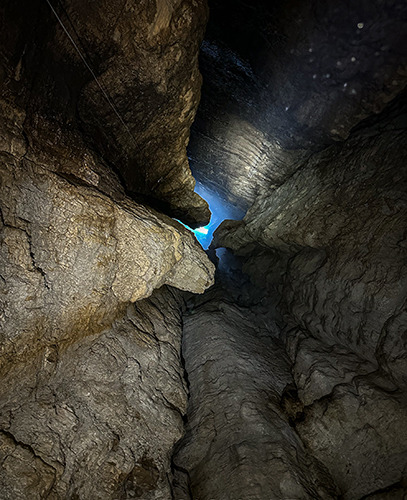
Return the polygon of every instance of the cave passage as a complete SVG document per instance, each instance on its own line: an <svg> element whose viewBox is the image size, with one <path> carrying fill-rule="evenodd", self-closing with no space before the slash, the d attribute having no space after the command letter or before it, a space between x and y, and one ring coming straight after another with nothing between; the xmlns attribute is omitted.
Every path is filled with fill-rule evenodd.
<svg viewBox="0 0 407 500"><path fill-rule="evenodd" d="M407 0L292 0L156 0L152 1L2 0L0 12L0 500L55 499L106 500L407 500Z"/></svg>
<svg viewBox="0 0 407 500"><path fill-rule="evenodd" d="M241 220L246 213L223 198L216 192L208 188L198 181L195 188L195 192L208 202L211 213L211 218L209 224L205 226L196 229L192 229L188 226L184 224L183 225L192 231L201 245L206 250L209 246L212 240L213 234L217 227L226 219Z"/></svg>

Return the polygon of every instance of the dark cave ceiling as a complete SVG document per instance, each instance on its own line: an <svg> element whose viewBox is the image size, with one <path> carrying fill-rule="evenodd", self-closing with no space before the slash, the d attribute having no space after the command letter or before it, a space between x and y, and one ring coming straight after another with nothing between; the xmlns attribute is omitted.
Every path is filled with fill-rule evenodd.
<svg viewBox="0 0 407 500"><path fill-rule="evenodd" d="M406 398L406 210L406 91L406 3L401 1L210 1L211 17L202 46L208 13L206 0L6 0L0 3L0 119L1 343L0 450L3 454L0 492L7 498L166 498L212 500L230 498L343 498L347 500L405 497L407 459ZM218 194L232 219L251 205L243 221L225 221L214 237L223 254L214 288L214 266L189 232L167 215L195 227L209 221L208 204L196 194L186 151L193 123L188 154L194 174L203 187ZM184 443L175 453L174 444L185 433ZM201 45L202 99L198 55Z"/></svg>
<svg viewBox="0 0 407 500"><path fill-rule="evenodd" d="M76 144L79 137L103 159L104 166L115 171L129 195L194 227L206 224L209 219L208 205L194 191L194 177L207 189L213 190L225 203L245 212L259 192L272 190L290 177L311 154L347 137L351 129L367 116L378 112L405 87L407 35L402 26L407 18L407 4L401 0L345 2L314 0L308 2L227 1L211 1L209 22L203 42L208 10L205 1L164 3L144 0L123 11L120 0L101 0L96 10L93 3L74 0L55 2L55 10L73 40L68 38L45 1L37 0L23 5L7 2L1 12L3 22L15 28L2 34L3 77L15 90L16 102L27 110L24 126L32 148L44 156L57 154L62 144L75 156ZM87 183L92 175L87 171L72 173L72 165L64 170ZM98 83L92 77L72 41L97 75ZM197 66L198 49L201 44L200 68L203 78L202 99L200 93L202 79ZM56 137L47 141L49 152L44 147L43 137ZM56 169L64 173L63 165L55 165Z"/></svg>
<svg viewBox="0 0 407 500"><path fill-rule="evenodd" d="M346 138L353 127L367 116L381 111L405 86L407 34L403 27L407 17L407 4L401 0L345 2L315 0L309 1L271 2L261 1L209 1L211 15L200 57L203 86L201 103L193 126L188 150L193 174L203 184L215 190L239 208L247 210L260 190L269 191L289 178L311 153Z"/></svg>

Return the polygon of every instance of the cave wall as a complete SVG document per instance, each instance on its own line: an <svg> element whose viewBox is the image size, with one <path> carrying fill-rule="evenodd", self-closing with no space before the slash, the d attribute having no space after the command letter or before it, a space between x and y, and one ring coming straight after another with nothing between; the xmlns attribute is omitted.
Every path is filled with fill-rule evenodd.
<svg viewBox="0 0 407 500"><path fill-rule="evenodd" d="M314 459L326 467L343 498L402 498L406 491L407 452L406 333L407 262L405 245L407 213L405 96L401 96L383 114L368 121L352 133L348 140L311 157L294 176L274 191L258 198L242 222L224 223L215 234L216 245L230 248L243 259L243 270L249 274L256 285L269 291L270 308L280 330L272 333L284 344L290 359L291 383L287 377L280 405L303 444ZM292 498L285 496L281 474L280 492L274 498ZM244 457L237 461L237 467L244 468ZM239 371L248 369L248 362ZM266 472L262 484L267 484Z"/></svg>
<svg viewBox="0 0 407 500"><path fill-rule="evenodd" d="M303 1L231 0L222 1L210 0L209 4L211 13L200 59L204 81L200 106L193 126L188 150L194 175L200 182L211 187L226 199L245 210L249 208L259 193L280 185L298 169L311 154L347 137L354 126L373 113L379 113L405 86L407 40L405 26L407 15L406 3L399 0L343 2L321 0Z"/></svg>
<svg viewBox="0 0 407 500"><path fill-rule="evenodd" d="M220 228L217 244L241 249L255 241L264 249L287 256L285 273L280 308L299 325L316 337L344 343L371 361L381 361L384 367L403 383L405 378L397 375L397 356L390 355L391 335L388 328L403 310L405 299L406 256L405 252L406 210L406 197L405 96L403 95L384 113L358 130L344 143L330 148L312 158L282 186L266 195L259 197L242 222L223 234Z"/></svg>
<svg viewBox="0 0 407 500"><path fill-rule="evenodd" d="M407 130L406 97L403 93L378 114L361 123L344 142L312 155L283 185L258 197L242 221L225 221L216 232L212 248L226 247L234 253L219 253L216 284L205 296L190 299L184 319L183 349L190 389L185 437L178 443L174 457L176 495L183 500L342 498L347 499L403 499L407 493L407 445L406 336L407 258L405 241L407 232L406 137Z"/></svg>
<svg viewBox="0 0 407 500"><path fill-rule="evenodd" d="M65 345L57 340L45 350L44 355L26 362L23 367L11 369L7 375L3 376L0 396L1 408L0 454L1 458L0 495L1 499L86 498L114 499L137 498L166 500L172 498L171 453L174 443L181 437L187 396L180 356L181 321L179 296L174 290L164 287L147 299L128 306L123 317L113 323L111 327L79 339L70 338L70 344Z"/></svg>
<svg viewBox="0 0 407 500"><path fill-rule="evenodd" d="M190 390L187 417L186 435L178 445L174 456L176 497L180 500L203 499L253 499L336 498L339 492L327 469L309 453L279 403L286 387L294 383L290 369L291 363L283 344L276 333L278 328L271 318L252 303L250 306L236 303L230 291L204 294L205 301L193 300L184 319L183 348Z"/></svg>
<svg viewBox="0 0 407 500"><path fill-rule="evenodd" d="M208 13L205 1L169 0L84 3L68 0L55 3L55 10L103 87L98 85L46 2L4 2L1 7L0 124L0 327L2 384L0 391L0 497L9 500L30 498L208 500L335 498L356 499L402 499L407 492L406 375L406 149L404 4L398 1L348 3L342 11L335 2L211 2L212 18L202 50L201 65L206 83L189 150L195 176L242 210L251 207L243 221L226 222L217 232L214 245L231 249L218 264L216 287L197 299L213 282L213 265L189 232L169 215L195 226L208 222L208 205L196 195L185 149L200 96L198 50Z"/></svg>
<svg viewBox="0 0 407 500"><path fill-rule="evenodd" d="M15 364L41 352L48 345L56 341L70 342L77 337L100 331L123 313L126 304L149 296L154 289L166 284L201 293L210 285L212 265L190 232L168 217L137 204L122 193L118 198L107 196L93 186L86 185L53 171L53 159L48 157L49 167L27 146L23 132L15 118L19 114L9 107L7 111L10 118L6 123L1 169L2 259L2 360L6 371L10 362ZM91 178L97 182L98 175L85 165ZM88 151L84 148L81 153L86 157Z"/></svg>
<svg viewBox="0 0 407 500"><path fill-rule="evenodd" d="M36 0L19 4L9 1L3 2L0 10L2 67L2 94L7 102L15 103L25 111L24 131L39 156L46 146L56 145L53 154L58 155L58 144L63 143L71 150L80 140L103 156L104 162L119 175L126 191L134 197L192 225L201 225L209 220L210 213L206 202L194 192L195 181L191 174L186 153L190 127L200 98L201 78L198 67L198 52L207 18L206 1L168 0L144 0L140 2L105 1L85 3L73 0L48 2Z"/></svg>
<svg viewBox="0 0 407 500"><path fill-rule="evenodd" d="M196 58L206 11L204 2L154 2L89 4L74 2L51 2L74 38L133 135L142 129L144 146L129 148L126 136L108 104L46 2L3 2L0 8L1 36L0 155L0 369L2 380L0 394L0 498L9 500L55 498L99 499L138 498L167 500L172 497L171 456L173 445L182 436L187 394L180 353L182 300L175 288L201 294L213 281L213 266L191 233L167 215L177 213L198 224L208 217L207 203L193 193L194 183L188 165L185 147L199 95L200 77ZM159 177L146 180L142 172L153 170ZM162 176L161 194L152 188ZM168 132L157 149L157 137L163 137L161 126ZM144 97L140 85L152 99Z"/></svg>
<svg viewBox="0 0 407 500"><path fill-rule="evenodd" d="M216 289L206 293L203 300L191 298L184 325L183 349L190 385L186 432L175 453L176 491L180 499L219 499L312 498L378 499L405 498L407 465L406 318L406 187L405 34L406 10L402 2L361 2L339 6L337 2L211 2L211 16L201 55L204 83L202 99L188 149L195 177L238 206L249 210L242 222L225 221L216 233L212 249L224 247L233 251L233 259L223 252L218 264Z"/></svg>

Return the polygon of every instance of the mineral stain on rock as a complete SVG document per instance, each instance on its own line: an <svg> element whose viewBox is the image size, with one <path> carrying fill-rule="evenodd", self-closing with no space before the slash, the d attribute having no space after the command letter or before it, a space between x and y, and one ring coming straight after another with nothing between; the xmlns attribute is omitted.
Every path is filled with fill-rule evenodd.
<svg viewBox="0 0 407 500"><path fill-rule="evenodd" d="M406 3L399 0L342 3L328 1L161 0L84 2L77 0L2 1L0 13L0 499L153 500L254 500L295 499L402 500L407 496L407 260ZM202 229L201 245L184 225Z"/></svg>
<svg viewBox="0 0 407 500"><path fill-rule="evenodd" d="M146 458L142 458L141 462L135 466L131 472L127 477L124 484L126 495L122 498L142 498L147 493L154 490L157 486L159 476L159 472L157 467L152 460Z"/></svg>

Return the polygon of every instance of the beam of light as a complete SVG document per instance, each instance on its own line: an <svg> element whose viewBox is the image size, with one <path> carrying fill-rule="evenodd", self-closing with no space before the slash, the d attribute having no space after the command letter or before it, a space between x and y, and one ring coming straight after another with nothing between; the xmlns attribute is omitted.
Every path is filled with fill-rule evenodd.
<svg viewBox="0 0 407 500"><path fill-rule="evenodd" d="M212 215L209 224L201 228L196 229L193 231L197 239L201 244L204 249L208 249L212 239L214 232L223 220L228 219L241 220L245 213L231 204L231 203L224 199L217 193L209 189L199 182L196 182L195 192L208 202Z"/></svg>
<svg viewBox="0 0 407 500"><path fill-rule="evenodd" d="M196 233L206 235L208 234L209 230L207 227L199 227L201 228L196 228L198 229L193 230L195 234Z"/></svg>
<svg viewBox="0 0 407 500"><path fill-rule="evenodd" d="M191 228L182 222L178 220L182 225L192 232L205 250L208 248L212 240L213 234L217 227L226 219L241 220L245 214L245 212L234 206L215 192L205 187L201 183L196 182L195 192L208 202L211 213L211 218L208 225L194 229Z"/></svg>

